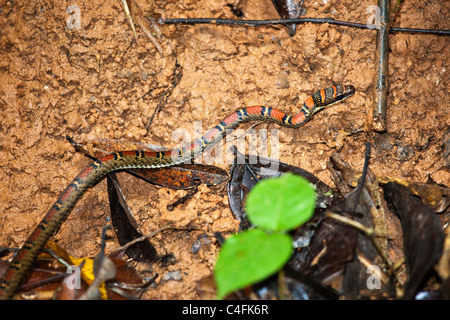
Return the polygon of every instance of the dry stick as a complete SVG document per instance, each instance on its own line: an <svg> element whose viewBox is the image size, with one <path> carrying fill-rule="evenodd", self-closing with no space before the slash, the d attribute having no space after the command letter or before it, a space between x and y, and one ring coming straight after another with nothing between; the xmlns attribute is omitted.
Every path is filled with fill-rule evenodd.
<svg viewBox="0 0 450 320"><path fill-rule="evenodd" d="M149 29L150 27L148 24L147 20L144 19L144 13L142 10L134 0L129 1L130 7L125 9L126 13L128 11L127 16L132 27L133 31L135 35L136 41L138 40L134 27L132 17L133 16L137 23L140 27L142 31L153 44L161 55L164 56L164 51L156 40L153 36ZM152 26L157 33L160 34L160 30L159 29L154 22L152 18L151 20ZM127 4L125 0L121 0L125 3L124 6ZM128 17L128 13L130 16Z"/></svg>
<svg viewBox="0 0 450 320"><path fill-rule="evenodd" d="M185 24L189 25L200 24L233 25L240 25L257 27L267 25L286 25L291 24L314 23L327 23L333 25L337 25L363 29L374 29L374 25L349 22L327 18L314 18L302 17L304 18L288 19L253 20L224 19L204 18L189 18L167 19L159 19L157 23L166 24ZM450 36L450 30L442 30L438 29L434 30L427 29L407 28L398 28L392 27L388 30L391 32L400 32L417 33Z"/></svg>
<svg viewBox="0 0 450 320"><path fill-rule="evenodd" d="M376 54L377 63L375 69L375 78L374 80L375 84L373 94L373 129L378 132L384 132L387 130L386 123L387 103L387 99L389 84L388 59L389 56L388 51L388 45L390 25L390 14L389 10L390 4L390 0L378 0L378 7L381 8L380 27L377 31Z"/></svg>
<svg viewBox="0 0 450 320"><path fill-rule="evenodd" d="M254 171L246 161L245 156L240 153L238 149L234 144L231 148L231 150L235 155L235 160L233 161L237 162L239 160L237 159L242 159L245 167L255 180L257 182L259 182L259 179Z"/></svg>
<svg viewBox="0 0 450 320"><path fill-rule="evenodd" d="M184 203L188 200L191 199L194 194L198 192L198 184L197 186L189 190L186 195L183 196L172 203L168 204L167 207L166 207L168 211L173 211L175 208L176 207Z"/></svg>
<svg viewBox="0 0 450 320"><path fill-rule="evenodd" d="M130 25L134 35L136 42L138 39L135 28L131 15L128 5L126 1L127 0L121 0L122 3L124 8L125 14L126 12L127 19Z"/></svg>

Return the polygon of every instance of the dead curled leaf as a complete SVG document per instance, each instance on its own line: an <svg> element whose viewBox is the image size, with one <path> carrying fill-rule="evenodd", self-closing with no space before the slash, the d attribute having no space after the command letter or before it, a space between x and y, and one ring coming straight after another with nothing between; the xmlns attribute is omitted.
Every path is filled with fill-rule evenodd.
<svg viewBox="0 0 450 320"><path fill-rule="evenodd" d="M250 225L246 217L244 206L245 199L248 193L258 181L266 178L280 176L282 173L289 172L302 176L312 183L317 193L317 203L315 207L325 209L337 198L337 193L331 188L322 182L312 174L298 167L292 166L282 162L273 159L262 157L252 157L246 156L242 162L235 160L230 170L230 179L227 185L230 208L235 218L239 220L241 229L247 229Z"/></svg>
<svg viewBox="0 0 450 320"><path fill-rule="evenodd" d="M107 178L108 191L111 215L111 221L118 239L120 245L124 245L137 238L141 237L142 233L140 232L139 227L130 210L126 202L125 197L123 194L116 176L114 173L110 173ZM126 250L127 255L137 261L155 262L159 260L158 253L150 241L147 239L137 243Z"/></svg>
<svg viewBox="0 0 450 320"><path fill-rule="evenodd" d="M406 261L409 273L408 281L405 290L403 298L408 299L414 298L417 289L428 272L439 260L442 253L444 240L445 236L439 219L430 208L423 204L420 200L413 196L407 188L397 183L389 182L384 187L385 197L392 210L399 215L402 225Z"/></svg>

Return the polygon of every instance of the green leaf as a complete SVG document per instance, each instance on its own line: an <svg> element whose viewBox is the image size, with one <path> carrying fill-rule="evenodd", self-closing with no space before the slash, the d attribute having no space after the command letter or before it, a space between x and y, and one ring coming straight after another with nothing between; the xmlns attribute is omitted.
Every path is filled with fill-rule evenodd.
<svg viewBox="0 0 450 320"><path fill-rule="evenodd" d="M218 291L217 294L219 299L224 298L227 294L262 280L278 271L288 260L292 254L293 250L292 241L291 237L285 234L269 234L257 229L253 229L238 234L231 237L226 240L219 254L215 268L215 279Z"/></svg>
<svg viewBox="0 0 450 320"><path fill-rule="evenodd" d="M305 178L291 173L287 173L277 178L269 178L261 181L252 189L248 196L246 204L246 211L249 219L253 224L266 229L277 231L286 231L297 227L310 219L315 209L316 195L315 190Z"/></svg>

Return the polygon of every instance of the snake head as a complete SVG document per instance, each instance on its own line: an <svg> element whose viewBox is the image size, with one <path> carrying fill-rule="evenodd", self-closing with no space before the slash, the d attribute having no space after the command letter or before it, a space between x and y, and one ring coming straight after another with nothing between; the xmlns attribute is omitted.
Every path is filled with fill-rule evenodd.
<svg viewBox="0 0 450 320"><path fill-rule="evenodd" d="M306 101L305 105L306 104L312 109L314 113L328 106L343 100L351 96L355 93L355 87L351 85L342 85L338 84L318 91L310 97L311 101Z"/></svg>
<svg viewBox="0 0 450 320"><path fill-rule="evenodd" d="M335 92L335 96L333 97L335 101L328 104L330 104L341 101L347 98L352 96L355 92L355 87L352 85L337 85L333 87L330 88L334 88Z"/></svg>
<svg viewBox="0 0 450 320"><path fill-rule="evenodd" d="M320 95L320 104L324 106L328 106L348 98L352 96L355 92L355 87L351 85L341 85L337 84L339 85L332 86L323 90L321 90L318 92Z"/></svg>

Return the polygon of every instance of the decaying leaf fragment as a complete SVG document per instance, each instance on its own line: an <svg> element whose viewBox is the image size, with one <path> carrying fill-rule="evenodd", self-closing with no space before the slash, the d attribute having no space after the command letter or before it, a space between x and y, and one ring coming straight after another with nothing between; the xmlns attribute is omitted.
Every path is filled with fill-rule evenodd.
<svg viewBox="0 0 450 320"><path fill-rule="evenodd" d="M409 275L403 298L408 299L414 298L417 289L428 272L439 260L442 253L444 240L445 236L439 219L432 210L411 194L407 188L397 183L389 182L384 187L385 196L386 200L393 210L399 215L402 225L406 262L408 269Z"/></svg>

